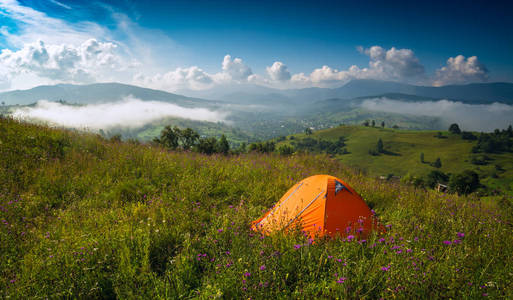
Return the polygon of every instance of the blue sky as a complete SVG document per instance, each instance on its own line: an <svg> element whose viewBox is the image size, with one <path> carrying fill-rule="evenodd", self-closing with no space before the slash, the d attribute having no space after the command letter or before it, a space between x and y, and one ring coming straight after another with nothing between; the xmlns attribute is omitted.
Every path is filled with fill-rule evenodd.
<svg viewBox="0 0 513 300"><path fill-rule="evenodd" d="M171 90L184 88L197 89L209 88L213 85L239 84L247 82L281 88L316 86L327 87L337 86L357 77L390 80L427 85L461 84L488 81L513 81L513 21L511 17L512 5L506 3L466 2L368 1L314 1L310 2L262 1L68 1L24 1L0 0L0 27L0 49L7 49L12 52L4 61L4 81L10 80L10 89L19 82L41 83L115 80ZM85 55L79 51L82 60L66 64L67 70L55 70L61 67L58 45L69 44L79 48L82 39L94 39L102 50L102 58L109 61L101 65L101 70L84 59ZM13 57L26 58L27 53L51 48L49 59L29 68L15 64ZM49 23L38 27L25 20L34 17L35 23ZM44 46L25 46L42 39ZM127 61L132 63L119 66L115 64ZM24 14L16 11L25 9L30 10ZM0 64L0 82L3 69Z"/></svg>

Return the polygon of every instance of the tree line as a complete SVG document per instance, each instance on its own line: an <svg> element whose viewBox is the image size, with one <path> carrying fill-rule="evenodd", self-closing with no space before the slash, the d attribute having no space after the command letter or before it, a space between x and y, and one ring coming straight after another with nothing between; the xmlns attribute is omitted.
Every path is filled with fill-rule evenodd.
<svg viewBox="0 0 513 300"><path fill-rule="evenodd" d="M207 154L221 153L226 155L230 153L230 146L225 135L224 134L218 139L214 137L200 137L199 133L190 128L181 129L176 126L172 127L168 125L161 131L160 136L153 139L153 142L160 145L173 150L195 151L196 152Z"/></svg>

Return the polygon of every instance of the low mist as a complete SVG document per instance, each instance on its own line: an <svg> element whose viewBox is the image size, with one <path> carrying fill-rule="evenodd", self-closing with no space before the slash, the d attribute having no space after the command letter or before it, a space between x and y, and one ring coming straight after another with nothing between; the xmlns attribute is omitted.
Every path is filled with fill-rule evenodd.
<svg viewBox="0 0 513 300"><path fill-rule="evenodd" d="M381 98L377 99L368 99L363 101L361 106L366 109L376 111L423 116L439 117L443 124L447 126L452 123L458 123L462 130L473 131L481 131L490 132L497 128L504 129L511 124L513 124L513 106L501 103L483 104L463 104L465 103L446 100L418 102L412 102L393 100L386 98Z"/></svg>
<svg viewBox="0 0 513 300"><path fill-rule="evenodd" d="M71 128L97 130L118 127L136 128L160 119L168 117L177 117L200 121L207 121L212 122L225 121L226 113L200 108L186 108L176 105L164 102L156 101L144 101L134 98L127 98L118 102L77 106L42 100L38 101L34 107L26 107L20 108L13 112L12 116L19 119L43 121L52 124Z"/></svg>

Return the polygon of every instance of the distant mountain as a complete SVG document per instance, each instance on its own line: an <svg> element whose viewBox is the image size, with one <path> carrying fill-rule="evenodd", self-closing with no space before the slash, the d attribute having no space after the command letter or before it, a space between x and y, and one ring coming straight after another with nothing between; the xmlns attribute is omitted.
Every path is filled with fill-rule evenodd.
<svg viewBox="0 0 513 300"><path fill-rule="evenodd" d="M380 95L394 95L399 101L398 95L405 95L411 102L415 96L420 101L428 99L432 100L447 99L460 101L471 104L484 104L498 102L513 104L513 83L480 83L461 85L451 85L439 87L419 86L395 82L365 79L351 81L339 88L311 88L282 90L247 84L234 86L218 87L201 91L181 91L181 93L202 98L224 100L241 103L258 103L262 104L273 103L311 104L321 100L337 98L342 99L352 99L362 97L372 97Z"/></svg>
<svg viewBox="0 0 513 300"><path fill-rule="evenodd" d="M214 106L216 102L208 100L188 97L167 92L118 83L96 83L98 84L81 85L61 84L50 86L40 86L27 90L18 90L0 93L0 102L4 102L7 105L26 105L37 102L38 100L59 101L65 101L72 104L85 104L100 103L118 101L126 97L130 96L147 101L160 101L172 103L187 107L207 107Z"/></svg>
<svg viewBox="0 0 513 300"><path fill-rule="evenodd" d="M353 80L345 85L336 89L336 97L343 98L352 98L370 96L385 94L404 94L435 99L446 99L462 101L466 103L479 104L498 102L513 104L513 83L477 83L462 85L450 85L438 87L422 86L418 86L393 82L374 80Z"/></svg>
<svg viewBox="0 0 513 300"><path fill-rule="evenodd" d="M394 82L375 80L353 80L338 88L311 88L282 90L250 84L218 86L211 89L200 91L182 90L178 92L189 96L179 95L163 91L116 83L103 83L84 85L61 84L52 86L41 86L26 90L19 90L0 93L0 101L8 105L18 104L23 105L34 103L41 99L53 101L61 100L70 103L83 104L109 102L120 100L129 95L145 101L163 101L187 107L216 107L223 104L234 103L243 105L256 104L281 109L287 106L287 110L304 109L326 99L335 99L354 100L360 98L366 98L387 97L392 99L410 101L433 101L441 99L455 100L471 104L486 104L497 102L513 104L513 83L481 83L462 85L451 85L439 87L419 86Z"/></svg>

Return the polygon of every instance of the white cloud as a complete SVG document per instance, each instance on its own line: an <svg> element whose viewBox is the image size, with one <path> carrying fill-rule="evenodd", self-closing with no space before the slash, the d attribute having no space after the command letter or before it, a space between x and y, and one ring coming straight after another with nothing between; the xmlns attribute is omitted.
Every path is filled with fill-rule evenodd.
<svg viewBox="0 0 513 300"><path fill-rule="evenodd" d="M216 85L228 85L246 83L250 83L264 85L268 83L265 79L258 75L252 73L251 69L239 58L232 59L230 54L225 56L221 65L221 71L213 74L209 74L197 66L193 66L185 68L179 68L162 74L158 73L152 76L137 74L134 78L134 83L164 90L173 91L184 89L197 90L202 90L210 88Z"/></svg>
<svg viewBox="0 0 513 300"><path fill-rule="evenodd" d="M379 46L374 46L364 51L370 58L369 67L368 71L370 76L383 77L387 79L405 79L405 78L418 76L424 74L424 66L419 61L412 50L408 49L397 49L393 47L388 50L386 50Z"/></svg>
<svg viewBox="0 0 513 300"><path fill-rule="evenodd" d="M17 25L16 33L10 33L8 29L4 28L2 32L8 42L12 45L19 48L23 47L27 43L32 43L38 40L42 40L50 44L70 44L77 45L82 43L86 40L93 38L103 37L109 40L111 36L109 31L95 23L91 22L78 22L72 26L65 22L56 18L52 18L43 13L26 6L20 5L18 1L12 0L0 0L0 13L14 21Z"/></svg>
<svg viewBox="0 0 513 300"><path fill-rule="evenodd" d="M485 82L488 78L488 70L485 65L480 62L476 56L471 56L466 59L462 54L455 57L450 57L447 61L447 65L437 70L434 82L434 86L438 86L450 84L462 84L472 82Z"/></svg>
<svg viewBox="0 0 513 300"><path fill-rule="evenodd" d="M0 26L0 34L7 44L7 49L0 49L4 54L4 60L0 62L0 74L7 74L8 84L0 84L0 90L10 87L16 89L24 89L43 84L53 84L62 82L77 83L112 81L131 83L136 68L139 73L154 74L166 69L172 59L179 59L183 58L172 40L160 31L142 28L124 15L103 4L93 4L106 11L112 19L113 27L108 28L92 22L69 22L48 16L44 13L23 5L14 0L0 0L0 15L12 21L15 25ZM7 61L7 56L15 56L25 64L21 65L11 59L8 66L4 65ZM63 4L55 0L54 5ZM32 58L28 56L22 56L33 54Z"/></svg>
<svg viewBox="0 0 513 300"><path fill-rule="evenodd" d="M174 91L180 89L202 90L211 87L214 83L213 76L207 73L197 66L193 66L188 68L178 68L172 71L162 74L157 74L152 77L145 76L141 74L136 75L134 78L135 83L160 89Z"/></svg>
<svg viewBox="0 0 513 300"><path fill-rule="evenodd" d="M56 0L51 0L49 1L60 7L64 8L68 10L70 10L73 8L68 5L62 3Z"/></svg>
<svg viewBox="0 0 513 300"><path fill-rule="evenodd" d="M362 107L371 110L402 114L407 114L423 116L439 117L445 127L453 123L458 123L463 130L480 131L492 131L497 128L505 128L513 123L513 106L501 103L485 104L476 105L468 104L446 100L418 102L408 102L382 98L378 99L370 99L363 101Z"/></svg>
<svg viewBox="0 0 513 300"><path fill-rule="evenodd" d="M248 77L253 74L252 70L248 66L243 63L242 59L238 58L232 59L228 53L224 58L222 64L222 69L223 73L227 75L232 79L238 81L247 81Z"/></svg>
<svg viewBox="0 0 513 300"><path fill-rule="evenodd" d="M74 106L42 100L38 102L36 106L30 107L19 108L12 114L14 118L29 120L37 120L60 126L82 129L89 129L93 130L106 129L117 127L125 127L136 128L157 120L168 117L177 117L203 121L216 122L225 120L227 113L212 111L202 108L193 109L181 107L173 104L156 101L144 101L133 98L128 98L118 102L102 104L93 104L82 106Z"/></svg>
<svg viewBox="0 0 513 300"><path fill-rule="evenodd" d="M131 66L124 62L117 50L117 45L107 42L99 42L94 39L90 39L77 46L65 44L56 45L54 44L46 44L42 41L25 44L24 47L16 51L12 51L8 49L3 49L0 54L0 63L5 71L9 73L12 77L23 74L33 74L41 78L44 78L59 82L70 82L79 83L90 82L102 79L104 73L113 72L120 72Z"/></svg>
<svg viewBox="0 0 513 300"><path fill-rule="evenodd" d="M271 67L266 67L266 70L271 79L275 81L286 81L290 79L291 79L291 75L286 65L281 62L277 61L276 60Z"/></svg>
<svg viewBox="0 0 513 300"><path fill-rule="evenodd" d="M410 81L418 78L424 75L424 67L411 49L397 49L393 47L387 50L379 46L374 46L367 49L360 47L357 50L365 54L370 57L369 67L363 68L353 65L346 70L339 70L325 65L321 68L318 68L313 71L308 76L303 73L295 74L291 77L291 82L297 85L304 86L332 87L344 84L352 79L376 79L387 80Z"/></svg>

